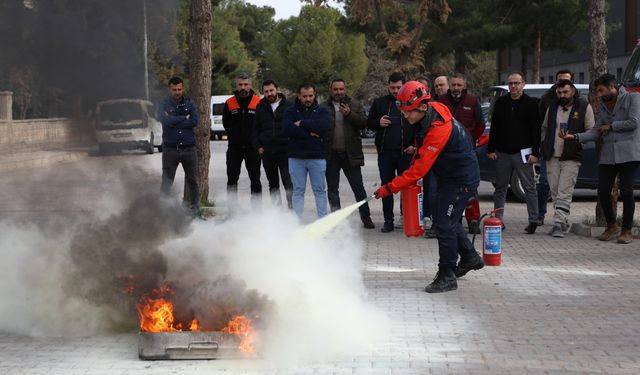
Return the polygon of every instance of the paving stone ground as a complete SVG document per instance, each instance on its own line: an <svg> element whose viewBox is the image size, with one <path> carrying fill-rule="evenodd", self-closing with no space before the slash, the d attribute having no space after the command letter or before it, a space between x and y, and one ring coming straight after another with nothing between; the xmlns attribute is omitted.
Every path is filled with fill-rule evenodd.
<svg viewBox="0 0 640 375"><path fill-rule="evenodd" d="M544 233L551 228L548 224L533 235L525 234L526 206L509 200L505 217L507 229L503 236L503 264L498 267L486 267L459 280L459 290L441 294L425 294L422 289L435 275L437 259L437 243L435 239L406 238L400 229L388 234L379 233L382 216L380 201L371 204L376 230L360 229L365 246L363 276L368 300L387 313L391 320L393 329L387 340L379 342L372 351L348 359L293 368L275 369L260 361L142 361L137 358L136 333L74 338L68 337L34 338L0 332L0 374L100 374L117 375L162 374L472 374L640 374L640 334L640 238L628 246L570 234L563 239L555 239ZM222 197L224 189L224 142L213 142L212 192L215 197ZM572 220L577 221L594 211L595 192L581 192L572 208ZM367 154L364 174L368 192L377 178L375 154ZM491 185L483 183L480 190L482 211L492 208ZM344 206L354 201L344 178L340 186ZM248 181L243 170L240 193L248 195ZM313 201L308 189L307 209L310 214ZM152 159L159 167L159 155L139 157ZM350 219L354 226L361 226L355 214ZM224 199L217 198L222 208ZM0 200L0 208L8 202Z"/></svg>

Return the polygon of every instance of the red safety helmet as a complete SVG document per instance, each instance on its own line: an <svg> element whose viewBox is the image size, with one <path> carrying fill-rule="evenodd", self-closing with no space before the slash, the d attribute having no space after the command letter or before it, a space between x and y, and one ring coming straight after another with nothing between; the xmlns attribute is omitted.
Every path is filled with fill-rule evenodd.
<svg viewBox="0 0 640 375"><path fill-rule="evenodd" d="M409 81L404 84L400 89L397 96L396 105L400 111L410 111L415 109L419 106L422 101L427 100L431 98L430 94L427 90L425 85L417 81Z"/></svg>

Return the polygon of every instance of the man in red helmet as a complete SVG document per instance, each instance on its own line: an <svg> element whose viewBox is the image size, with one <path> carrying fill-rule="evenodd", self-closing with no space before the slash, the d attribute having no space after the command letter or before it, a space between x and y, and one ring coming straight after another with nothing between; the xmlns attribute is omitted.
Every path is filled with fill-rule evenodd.
<svg viewBox="0 0 640 375"><path fill-rule="evenodd" d="M461 277L471 270L477 270L484 267L484 262L469 239L461 223L462 215L469 201L474 198L480 179L479 167L474 148L473 140L467 131L454 119L446 106L442 103L429 101L430 95L422 83L415 81L404 83L397 96L396 105L409 123L416 127L416 136L418 153L412 165L401 175L376 190L375 195L378 199L387 197L413 184L432 169L438 181L437 201L434 221L436 228L439 250L438 272L434 280L424 290L429 293L438 293L457 289L456 277Z"/></svg>

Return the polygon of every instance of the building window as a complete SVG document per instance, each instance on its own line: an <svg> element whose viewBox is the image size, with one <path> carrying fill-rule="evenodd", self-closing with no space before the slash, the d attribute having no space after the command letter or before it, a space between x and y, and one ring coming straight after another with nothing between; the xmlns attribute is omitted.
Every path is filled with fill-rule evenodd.
<svg viewBox="0 0 640 375"><path fill-rule="evenodd" d="M619 80L619 83L622 79L622 68L617 68L616 71L616 78L618 82Z"/></svg>
<svg viewBox="0 0 640 375"><path fill-rule="evenodd" d="M540 83L543 84L545 83L545 78L546 77L542 76L540 78Z"/></svg>
<svg viewBox="0 0 640 375"><path fill-rule="evenodd" d="M581 84L584 84L585 82L585 77L584 72L580 72L579 75L579 82L577 83Z"/></svg>
<svg viewBox="0 0 640 375"><path fill-rule="evenodd" d="M554 83L554 79L553 76L549 76L549 83Z"/></svg>

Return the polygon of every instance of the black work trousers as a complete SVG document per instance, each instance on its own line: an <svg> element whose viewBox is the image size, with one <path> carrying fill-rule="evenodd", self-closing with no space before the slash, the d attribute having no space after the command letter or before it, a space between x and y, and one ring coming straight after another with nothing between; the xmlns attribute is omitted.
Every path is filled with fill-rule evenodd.
<svg viewBox="0 0 640 375"><path fill-rule="evenodd" d="M461 223L462 215L469 202L474 199L477 189L466 186L453 183L446 182L442 185L438 185L437 194L437 203L435 208L434 223L437 234L439 253L439 268L455 268L459 256L468 259L474 256L476 252L472 242L468 239L467 234Z"/></svg>
<svg viewBox="0 0 640 375"><path fill-rule="evenodd" d="M409 166L411 162L412 155L405 153L400 150L382 150L378 156L378 166L382 185L389 183L397 176L402 174ZM383 214L385 223L393 223L394 219L394 198L393 195L382 199L383 209Z"/></svg>
<svg viewBox="0 0 640 375"><path fill-rule="evenodd" d="M260 157L256 150L250 147L229 146L226 153L227 177L228 177L227 186L229 188L237 188L241 167L243 160L250 179L251 187L251 193L254 194L261 193L262 189L260 178L260 166L261 162Z"/></svg>
<svg viewBox="0 0 640 375"><path fill-rule="evenodd" d="M284 188L289 209L292 208L292 192L293 188L288 165L288 155L286 150L280 151L272 151L266 148L261 156L264 170L269 184L269 190L272 200L276 204L281 204L280 189L280 179Z"/></svg>
<svg viewBox="0 0 640 375"><path fill-rule="evenodd" d="M199 209L199 190L197 178L197 168L198 164L197 151L195 145L187 146L183 146L180 148L167 146L163 145L162 160L162 181L161 188L162 192L169 195L174 181L178 164L182 164L185 175L185 179L188 187L191 206L192 209Z"/></svg>
<svg viewBox="0 0 640 375"><path fill-rule="evenodd" d="M633 219L635 208L634 191L633 187L635 174L640 162L626 162L628 163L614 164L610 165L604 164L599 164L599 172L598 195L605 218L608 224L614 224L616 221L612 204L611 195L611 191L615 182L616 175L619 175L620 185L620 198L623 204L623 229L631 229L633 225Z"/></svg>
<svg viewBox="0 0 640 375"><path fill-rule="evenodd" d="M332 212L341 209L339 193L340 171L341 169L344 173L354 194L356 201L361 201L367 198L366 192L363 184L363 180L360 166L354 166L350 165L347 153L343 151L332 150L327 160L326 175L328 194L328 201ZM359 207L360 218L370 217L370 209L368 203Z"/></svg>

